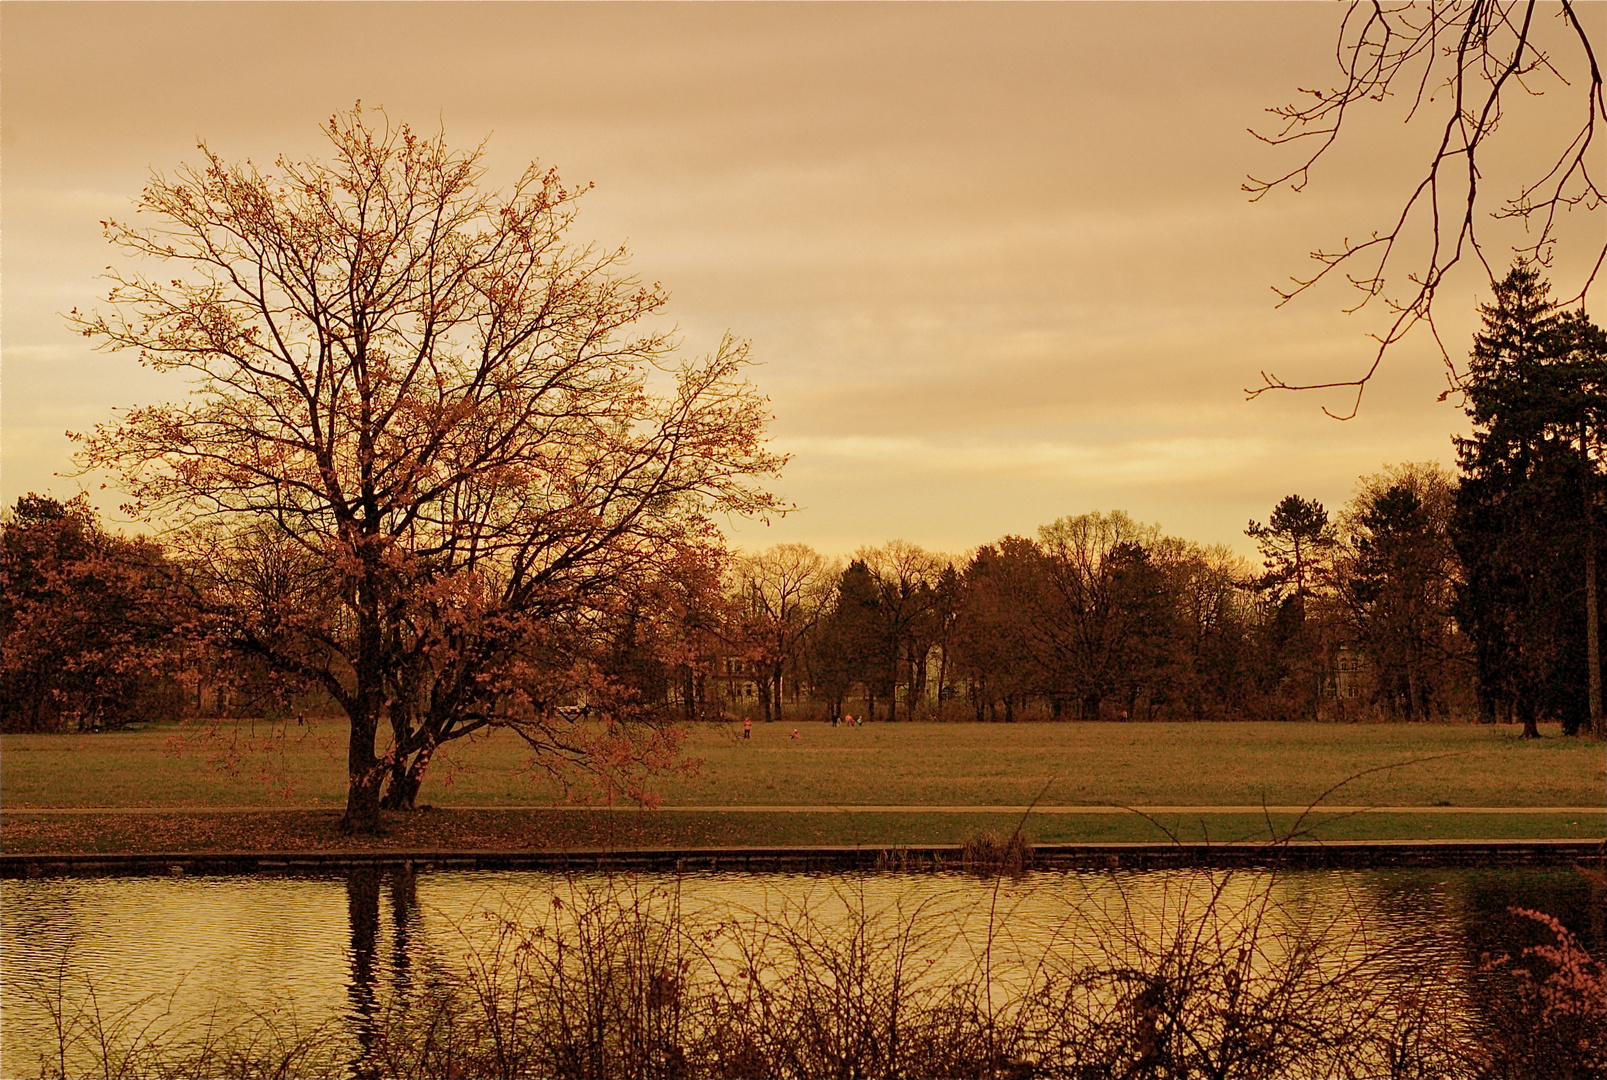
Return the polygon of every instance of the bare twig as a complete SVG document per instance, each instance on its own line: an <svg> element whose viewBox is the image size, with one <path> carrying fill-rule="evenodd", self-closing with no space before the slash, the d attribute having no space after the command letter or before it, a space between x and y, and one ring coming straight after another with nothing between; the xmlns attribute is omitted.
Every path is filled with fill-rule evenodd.
<svg viewBox="0 0 1607 1080"><path fill-rule="evenodd" d="M1250 399L1273 390L1353 389L1356 395L1347 412L1322 411L1341 421L1355 417L1363 394L1388 351L1419 325L1427 325L1455 384L1457 368L1433 327L1434 303L1449 274L1467 258L1479 264L1492 287L1508 260L1488 256L1480 228L1485 219L1516 221L1526 238L1512 247L1513 255L1548 265L1562 237L1562 216L1572 212L1594 213L1606 202L1600 175L1592 167L1599 123L1607 126L1607 105L1600 66L1573 0L1562 0L1556 14L1563 24L1559 49L1572 47L1568 61L1559 65L1540 43L1536 0L1432 0L1426 4L1374 1L1350 6L1335 45L1341 80L1331 89L1301 90L1299 101L1267 110L1279 121L1273 129L1251 133L1269 146L1314 145L1294 167L1268 179L1249 177L1242 188L1257 202L1276 189L1305 190L1314 168L1338 141L1353 107L1382 102L1405 91L1411 95L1408 124L1436 106L1444 111L1422 175L1390 223L1361 237L1310 253L1320 268L1276 291L1279 307L1335 275L1362 294L1346 312L1356 312L1378 298L1388 312L1385 328L1370 335L1378 345L1366 369L1356 378L1304 383L1261 371L1262 385L1245 390ZM1550 84L1560 85L1582 109L1577 124L1554 157L1542 158L1539 175L1491 208L1479 156L1498 129L1512 95L1542 96ZM1568 303L1582 303L1607 259L1607 245L1600 228L1584 234L1596 255ZM1429 251L1404 272L1405 287L1393 287L1403 249L1422 243ZM1572 81L1563 73L1578 68L1585 73Z"/></svg>

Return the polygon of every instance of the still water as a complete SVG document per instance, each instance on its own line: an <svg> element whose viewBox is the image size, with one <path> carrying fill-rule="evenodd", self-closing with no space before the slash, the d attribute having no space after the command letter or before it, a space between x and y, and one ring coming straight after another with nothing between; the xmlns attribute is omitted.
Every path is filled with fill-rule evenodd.
<svg viewBox="0 0 1607 1080"><path fill-rule="evenodd" d="M717 968L782 927L804 936L855 932L907 943L929 979L986 969L999 985L1027 985L1043 966L1099 963L1158 949L1206 913L1230 929L1259 919L1264 939L1325 938L1336 965L1357 950L1392 956L1396 970L1427 973L1450 1002L1462 1001L1480 954L1506 946L1513 906L1540 910L1561 919L1594 954L1602 955L1604 897L1589 877L1562 870L1266 871L1040 872L994 882L956 873L733 873L564 876L538 872L368 871L329 877L62 878L0 881L0 1068L5 1076L32 1075L57 1044L57 1024L65 1010L90 1008L124 1034L210 1018L226 1027L253 1016L291 1025L335 1024L357 1045L365 1018L436 974L486 968L506 945L508 930L578 920L582 912L633 906L699 936L701 955ZM715 929L743 926L750 932L723 936Z"/></svg>

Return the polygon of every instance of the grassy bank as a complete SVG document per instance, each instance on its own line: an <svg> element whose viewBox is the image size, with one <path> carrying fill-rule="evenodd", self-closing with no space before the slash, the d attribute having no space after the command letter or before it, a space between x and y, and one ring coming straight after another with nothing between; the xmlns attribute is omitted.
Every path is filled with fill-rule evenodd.
<svg viewBox="0 0 1607 1080"><path fill-rule="evenodd" d="M978 831L1009 835L1022 820L1019 815L903 813L864 815L772 813L716 813L513 811L458 810L388 815L381 836L352 838L339 833L337 810L202 814L180 812L136 815L113 812L69 816L9 814L3 824L3 848L7 854L70 853L242 852L476 850L543 851L606 848L764 847L854 845L877 848L959 843ZM1321 840L1532 839L1586 839L1602 836L1602 820L1578 814L1422 816L1377 814L1351 817L1316 815L1299 824L1299 838ZM1259 816L1229 814L1206 816L1031 816L1022 831L1034 843L1253 841L1289 835L1297 826L1294 815Z"/></svg>

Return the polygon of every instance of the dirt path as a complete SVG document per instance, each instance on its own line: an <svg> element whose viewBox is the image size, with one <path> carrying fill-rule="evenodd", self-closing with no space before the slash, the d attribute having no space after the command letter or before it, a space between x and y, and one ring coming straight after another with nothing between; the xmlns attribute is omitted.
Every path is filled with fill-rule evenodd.
<svg viewBox="0 0 1607 1080"><path fill-rule="evenodd" d="M747 805L664 805L649 810L633 805L560 805L434 805L435 810L458 812L677 813L946 814L1106 815L1111 814L1187 815L1326 814L1489 814L1512 815L1566 814L1607 814L1607 806L1468 806L1250 805L1148 805L1126 806L1096 805ZM37 807L5 806L6 814L34 815L305 813L338 810L337 805L306 805Z"/></svg>

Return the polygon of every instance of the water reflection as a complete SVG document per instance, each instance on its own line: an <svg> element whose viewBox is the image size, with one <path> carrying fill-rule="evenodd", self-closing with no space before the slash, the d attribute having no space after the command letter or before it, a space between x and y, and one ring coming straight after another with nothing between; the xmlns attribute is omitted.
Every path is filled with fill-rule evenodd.
<svg viewBox="0 0 1607 1080"><path fill-rule="evenodd" d="M63 1002L93 989L97 1008L130 1027L217 1010L227 1017L290 1009L305 1022L342 1017L353 1060L364 1060L374 1044L376 1017L419 993L435 972L465 973L506 945L507 928L573 925L587 890L620 889L613 879L528 873L415 872L361 869L340 878L191 878L4 881L0 886L0 998L5 1076L29 1072L52 1045ZM1570 870L1461 872L1139 873L1035 873L1016 881L987 882L954 874L753 874L645 875L629 879L627 893L695 926L794 927L804 938L837 935L857 919L866 938L904 934L923 978L939 982L949 975L984 968L1003 994L1025 985L1046 969L1161 951L1208 906L1232 916L1212 931L1227 941L1236 933L1234 920L1267 919L1280 933L1265 935L1263 951L1239 958L1247 976L1279 966L1301 939L1327 940L1322 963L1341 966L1362 952L1389 957L1403 976L1431 977L1448 1007L1466 1021L1503 1005L1471 991L1469 976L1500 935L1509 906L1536 908L1558 917L1600 956L1603 901L1600 883ZM710 963L735 969L755 940L785 941L714 933L699 946ZM664 991L674 973L652 972Z"/></svg>
<svg viewBox="0 0 1607 1080"><path fill-rule="evenodd" d="M394 994L403 1002L408 1000L411 987L411 973L409 924L417 904L417 876L411 864L390 871L389 880L390 905L393 938L391 956Z"/></svg>
<svg viewBox="0 0 1607 1080"><path fill-rule="evenodd" d="M348 951L350 973L347 989L347 1020L351 1028L359 1061L368 1061L376 1036L376 1021L385 1002L405 1008L411 998L413 957L410 927L418 904L417 872L409 864L384 870L376 867L355 868L346 873L345 887L350 938ZM389 900L382 906L388 911L390 944L386 955L381 954L382 891ZM381 980L388 980L388 1000ZM358 1069L359 1075L368 1075L368 1070Z"/></svg>
<svg viewBox="0 0 1607 1080"><path fill-rule="evenodd" d="M379 899L381 871L371 867L349 870L346 881L347 906L350 935L351 978L348 985L349 1015L353 1021L361 1058L367 1061L374 1041L374 1022L378 1009L376 989L376 953L379 931Z"/></svg>

